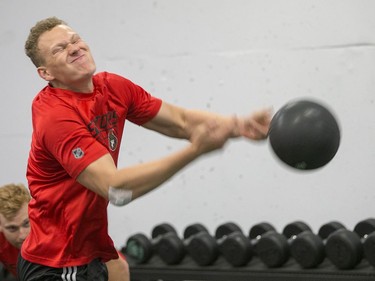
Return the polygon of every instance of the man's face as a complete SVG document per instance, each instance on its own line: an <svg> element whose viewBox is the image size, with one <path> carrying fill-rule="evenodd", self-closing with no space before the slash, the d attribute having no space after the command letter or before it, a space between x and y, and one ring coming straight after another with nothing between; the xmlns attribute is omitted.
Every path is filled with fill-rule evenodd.
<svg viewBox="0 0 375 281"><path fill-rule="evenodd" d="M28 203L24 203L20 210L16 213L15 217L9 220L5 218L1 213L0 216L0 230L4 235L7 240L16 248L20 249L22 244L26 238L30 231L30 228L28 214Z"/></svg>
<svg viewBox="0 0 375 281"><path fill-rule="evenodd" d="M44 33L39 37L38 46L41 54L45 61L44 65L38 68L39 74L46 80L52 83L56 87L64 89L75 90L81 85L91 81L91 78L97 68L88 46L80 37L80 36L69 27L65 25L58 25L51 30Z"/></svg>

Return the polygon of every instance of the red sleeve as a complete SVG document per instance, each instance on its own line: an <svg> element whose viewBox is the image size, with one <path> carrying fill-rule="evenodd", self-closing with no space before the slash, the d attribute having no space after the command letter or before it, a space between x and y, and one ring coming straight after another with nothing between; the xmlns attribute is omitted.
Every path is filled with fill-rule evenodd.
<svg viewBox="0 0 375 281"><path fill-rule="evenodd" d="M48 118L43 118L43 115L35 115L40 116L36 122L40 122L38 127L43 129L36 133L39 134L38 138L46 148L60 164L64 169L72 178L76 179L81 172L91 163L107 153L109 153L107 149L91 135L84 123L80 118L83 118L72 111L72 109L59 105L49 112Z"/></svg>
<svg viewBox="0 0 375 281"><path fill-rule="evenodd" d="M107 73L107 82L108 86L115 95L120 97L120 101L119 102L127 107L127 114L126 119L138 125L141 125L151 120L157 114L160 109L162 102L162 100L153 96L138 85L134 83L126 78L111 73Z"/></svg>
<svg viewBox="0 0 375 281"><path fill-rule="evenodd" d="M132 107L129 108L128 115L127 119L132 122L136 124L141 125L151 120L157 114L160 109L162 103L161 100L152 96L142 88L134 83L133 86L133 91L137 93L134 97Z"/></svg>

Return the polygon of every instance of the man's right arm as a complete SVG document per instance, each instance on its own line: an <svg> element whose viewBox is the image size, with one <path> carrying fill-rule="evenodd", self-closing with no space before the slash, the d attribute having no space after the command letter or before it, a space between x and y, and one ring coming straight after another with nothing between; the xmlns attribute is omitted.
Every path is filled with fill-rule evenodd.
<svg viewBox="0 0 375 281"><path fill-rule="evenodd" d="M169 179L175 174L203 153L195 146L191 144L184 148L163 158L156 160L124 168L117 169L110 154L105 155L88 165L78 177L77 181L89 189L108 199L108 192L110 187L125 189L131 192L133 200L156 188Z"/></svg>
<svg viewBox="0 0 375 281"><path fill-rule="evenodd" d="M222 147L229 138L232 130L217 129L215 125L211 124L201 124L194 131L190 138L190 143L185 147L180 150L160 159L124 168L117 169L115 164L110 154L106 154L88 165L78 177L77 181L86 187L107 199L110 187L127 190L131 195L131 201L143 195L156 188L169 179L187 165L202 155Z"/></svg>

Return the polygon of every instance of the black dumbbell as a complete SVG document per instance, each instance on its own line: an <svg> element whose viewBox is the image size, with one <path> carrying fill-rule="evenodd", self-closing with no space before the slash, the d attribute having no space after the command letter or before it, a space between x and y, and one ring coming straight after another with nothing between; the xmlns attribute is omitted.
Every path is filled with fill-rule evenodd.
<svg viewBox="0 0 375 281"><path fill-rule="evenodd" d="M219 244L220 251L225 260L233 266L237 267L246 265L252 258L256 253L256 246L258 241L261 236L269 231L276 231L274 227L270 223L262 222L255 225L250 229L248 238L245 236L240 229L238 231L230 232L226 233L225 229L228 227L225 224L219 227L216 232L215 236Z"/></svg>
<svg viewBox="0 0 375 281"><path fill-rule="evenodd" d="M343 229L337 231L328 237L325 249L326 251L326 255L331 262L339 269L352 269L358 265L363 258L364 253L363 249L363 245L366 240L367 236L375 231L375 218L370 218L359 222L355 225L354 231Z"/></svg>
<svg viewBox="0 0 375 281"><path fill-rule="evenodd" d="M375 266L375 231L367 236L363 244L364 251L364 255L368 262L373 266Z"/></svg>
<svg viewBox="0 0 375 281"><path fill-rule="evenodd" d="M183 240L175 233L168 233L167 235L163 235L158 243L158 254L160 257L166 264L171 265L179 264L183 259L186 255L190 246L190 242L194 236L199 234L201 232L208 233L208 229L201 224L197 223L192 224L185 228L183 236ZM192 259L197 261L198 264L202 258L201 256L192 256Z"/></svg>
<svg viewBox="0 0 375 281"><path fill-rule="evenodd" d="M269 223L260 223L252 227L250 231L250 239L244 235L240 227L232 222L228 222L221 225L216 229L214 238L207 233L204 233L194 238L192 242L193 247L190 251L191 254L197 252L206 257L204 265L209 265L215 262L220 254L224 257L227 262L236 267L244 265L250 261L255 251L254 252L255 245L258 240L259 236L269 231L276 231Z"/></svg>
<svg viewBox="0 0 375 281"><path fill-rule="evenodd" d="M189 254L199 265L204 266L211 265L216 261L220 254L220 246L230 234L235 233L241 233L242 231L239 226L232 222L228 222L219 226L215 233L215 237L211 236L208 232L204 233L203 232L196 235L190 239L188 244L186 247Z"/></svg>
<svg viewBox="0 0 375 281"><path fill-rule="evenodd" d="M221 225L216 229L215 234L215 239L216 239L220 254L224 257L225 260L233 266L242 266L246 264L251 259L253 255L249 239L244 235L241 228L236 224L232 222L228 222Z"/></svg>
<svg viewBox="0 0 375 281"><path fill-rule="evenodd" d="M317 235L310 231L305 231L299 234L292 242L290 246L291 255L302 268L314 268L321 264L325 258L325 245L327 237L332 234L336 231L340 229L345 229L345 226L339 222L335 221L332 221L321 226Z"/></svg>
<svg viewBox="0 0 375 281"><path fill-rule="evenodd" d="M144 233L138 233L129 237L126 243L125 247L122 251L128 256L132 258L135 262L140 264L145 263L153 256L153 254L158 252L158 244L160 240L163 236L173 234L177 235L175 228L171 225L167 223L163 223L158 225L153 228L151 236L152 237L151 241Z"/></svg>
<svg viewBox="0 0 375 281"><path fill-rule="evenodd" d="M305 231L311 231L311 228L305 223L301 221L295 221L295 222L288 224L283 230L282 234L277 232L269 232L263 235L260 239L257 245L257 253L260 259L266 266L271 268L276 267L280 267L289 259L290 255L290 245L294 238L295 239L297 235Z"/></svg>

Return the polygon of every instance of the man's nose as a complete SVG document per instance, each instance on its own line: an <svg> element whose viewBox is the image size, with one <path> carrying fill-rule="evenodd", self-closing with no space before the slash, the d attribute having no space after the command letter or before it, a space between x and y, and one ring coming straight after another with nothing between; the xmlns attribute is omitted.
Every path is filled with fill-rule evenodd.
<svg viewBox="0 0 375 281"><path fill-rule="evenodd" d="M78 44L74 43L70 43L68 46L68 51L70 55L73 55L78 52L80 48L79 48Z"/></svg>

